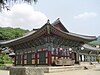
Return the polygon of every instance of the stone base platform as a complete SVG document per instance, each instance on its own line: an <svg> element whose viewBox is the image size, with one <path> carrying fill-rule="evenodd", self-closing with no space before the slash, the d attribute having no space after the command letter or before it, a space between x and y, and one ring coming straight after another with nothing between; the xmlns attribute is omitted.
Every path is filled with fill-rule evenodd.
<svg viewBox="0 0 100 75"><path fill-rule="evenodd" d="M21 67L12 67L10 70L10 75L44 75L44 71L40 68L30 67L25 67L19 66Z"/></svg>
<svg viewBox="0 0 100 75"><path fill-rule="evenodd" d="M44 75L44 73L48 73L59 72L67 71L80 70L92 69L95 68L95 65L88 65L84 66L80 65L76 65L72 66L37 66L39 67L33 66L20 66L12 67L10 70L10 75Z"/></svg>
<svg viewBox="0 0 100 75"><path fill-rule="evenodd" d="M36 68L41 68L44 72L45 73L58 72L66 71L79 70L84 70L88 69L86 70L95 68L95 65L88 65L84 66L80 65L75 65L73 66L55 66L51 67L53 66L49 67L51 66L45 67L38 67Z"/></svg>

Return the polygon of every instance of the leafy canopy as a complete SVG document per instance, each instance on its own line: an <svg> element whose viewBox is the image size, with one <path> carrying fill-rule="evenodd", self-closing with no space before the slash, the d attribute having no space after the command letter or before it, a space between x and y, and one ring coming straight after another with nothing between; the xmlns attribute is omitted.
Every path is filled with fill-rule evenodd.
<svg viewBox="0 0 100 75"><path fill-rule="evenodd" d="M1 28L0 26L0 40L8 40L16 38L23 36L27 31L28 33L28 30L24 30L19 28L9 28L11 27Z"/></svg>
<svg viewBox="0 0 100 75"><path fill-rule="evenodd" d="M12 59L4 52L1 52L0 55L0 64L9 64L13 63Z"/></svg>
<svg viewBox="0 0 100 75"><path fill-rule="evenodd" d="M94 45L92 46L100 45L100 36L98 36L97 40L91 42L88 44Z"/></svg>
<svg viewBox="0 0 100 75"><path fill-rule="evenodd" d="M6 8L7 10L11 10L9 8L10 4L13 5L11 4L18 3L22 3L26 2L30 4L34 3L32 2L36 3L38 1L36 0L0 0L0 11L2 11L2 9ZM8 5L9 3L9 7Z"/></svg>

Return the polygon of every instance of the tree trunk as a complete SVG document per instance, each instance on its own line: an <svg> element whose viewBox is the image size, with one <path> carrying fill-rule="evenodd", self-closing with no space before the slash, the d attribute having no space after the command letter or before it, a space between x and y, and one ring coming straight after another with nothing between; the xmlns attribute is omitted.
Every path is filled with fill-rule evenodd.
<svg viewBox="0 0 100 75"><path fill-rule="evenodd" d="M0 2L0 13L2 9L2 4Z"/></svg>

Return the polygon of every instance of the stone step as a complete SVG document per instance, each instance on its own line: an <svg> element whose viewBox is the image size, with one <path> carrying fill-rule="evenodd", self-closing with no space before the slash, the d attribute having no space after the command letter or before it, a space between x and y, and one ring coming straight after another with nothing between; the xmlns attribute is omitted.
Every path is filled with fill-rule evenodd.
<svg viewBox="0 0 100 75"><path fill-rule="evenodd" d="M37 68L41 68L44 72L45 73L57 72L68 71L79 70L83 70L95 68L95 66L93 65L81 66L82 65L77 65L75 66L61 66L49 67L39 67Z"/></svg>

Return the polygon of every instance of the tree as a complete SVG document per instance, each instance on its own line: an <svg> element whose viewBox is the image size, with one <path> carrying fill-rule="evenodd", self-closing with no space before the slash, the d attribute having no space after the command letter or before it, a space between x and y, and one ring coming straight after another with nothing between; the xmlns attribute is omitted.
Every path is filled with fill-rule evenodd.
<svg viewBox="0 0 100 75"><path fill-rule="evenodd" d="M8 40L20 37L24 35L25 33L30 32L28 30L24 30L19 28L12 28L8 27L2 28L0 26L0 40Z"/></svg>
<svg viewBox="0 0 100 75"><path fill-rule="evenodd" d="M0 0L0 11L2 11L2 9L7 8L5 9L10 10L7 5L7 3L12 3L10 4L15 3L18 2L16 3L20 2L18 3L22 2L26 2L30 4L34 3L32 2L36 3L38 1L36 0Z"/></svg>
<svg viewBox="0 0 100 75"><path fill-rule="evenodd" d="M0 57L0 64L9 64L13 63L12 59L4 52L1 52Z"/></svg>
<svg viewBox="0 0 100 75"><path fill-rule="evenodd" d="M89 43L90 45L94 46L99 45L100 47L100 35L99 37L98 35L97 40L95 40Z"/></svg>

